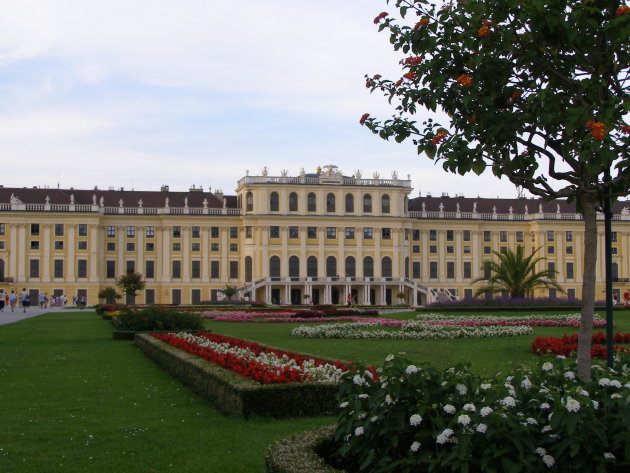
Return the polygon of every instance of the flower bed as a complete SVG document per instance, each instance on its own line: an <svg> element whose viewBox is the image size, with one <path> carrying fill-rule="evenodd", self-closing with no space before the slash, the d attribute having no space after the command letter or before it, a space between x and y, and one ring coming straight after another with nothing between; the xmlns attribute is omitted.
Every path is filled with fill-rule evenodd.
<svg viewBox="0 0 630 473"><path fill-rule="evenodd" d="M392 319L373 317L368 318L355 316L316 316L308 315L305 318L300 316L302 311L266 312L240 312L225 311L214 313L204 313L201 317L226 322L245 322L282 323L331 322L347 321L356 322L378 322L384 325L389 325L394 326L403 324L406 322ZM312 313L317 311L308 311Z"/></svg>
<svg viewBox="0 0 630 473"><path fill-rule="evenodd" d="M561 337L536 337L532 343L532 350L535 354L540 355L553 354L568 357L572 357L576 356L578 347L578 334L567 335L566 334ZM607 349L606 345L607 339L606 335L602 332L592 334L591 357L603 359L607 358ZM623 346L618 344L630 344L630 333L616 333L613 338L615 344L613 348L615 353L630 353L630 347Z"/></svg>
<svg viewBox="0 0 630 473"><path fill-rule="evenodd" d="M581 472L628 471L630 464L626 453L630 447L630 368L627 362L618 362L617 372L595 364L592 382L582 383L577 381L573 363L557 360L541 364L535 369L516 367L508 376L499 374L489 378L479 377L463 365L444 371L427 366L416 366L401 358L390 356L379 372L380 380L366 375L344 376L340 385L338 422L335 437L335 462L348 471L369 471L373 473L391 473L419 471L523 472L572 471Z"/></svg>
<svg viewBox="0 0 630 473"><path fill-rule="evenodd" d="M452 324L457 325L483 326L500 325L504 326L513 325L544 326L555 326L580 327L580 313L560 315L553 315L537 314L520 316L502 317L486 315L447 315L430 313L417 315L416 319L421 322L426 323ZM600 328L606 326L606 321L601 319L596 313L593 318L593 328Z"/></svg>
<svg viewBox="0 0 630 473"><path fill-rule="evenodd" d="M260 383L267 384L302 382L316 382L337 383L343 373L349 369L349 363L338 361L331 362L290 352L264 347L256 343L248 342L217 334L207 333L177 333L157 334L152 336L170 345Z"/></svg>
<svg viewBox="0 0 630 473"><path fill-rule="evenodd" d="M357 322L359 323L331 324L316 326L302 326L292 329L292 336L307 338L336 338L359 339L436 339L459 338L479 338L530 335L532 331L531 327L522 325L506 327L502 326L476 327L449 325L411 323L402 325L401 330L373 330L380 324L374 323Z"/></svg>

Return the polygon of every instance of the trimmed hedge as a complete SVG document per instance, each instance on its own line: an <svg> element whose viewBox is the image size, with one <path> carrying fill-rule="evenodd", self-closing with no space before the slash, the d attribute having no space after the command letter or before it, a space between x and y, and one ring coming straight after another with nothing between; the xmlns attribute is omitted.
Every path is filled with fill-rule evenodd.
<svg viewBox="0 0 630 473"><path fill-rule="evenodd" d="M335 431L335 425L322 427L297 434L279 441L270 446L265 457L265 472L270 473L344 473L345 470L337 469L326 463L318 453L325 449L326 443L331 442Z"/></svg>
<svg viewBox="0 0 630 473"><path fill-rule="evenodd" d="M168 331L189 330L194 331L203 329L203 322L199 314L185 312L171 308L153 306L140 309L127 308L118 316L112 319L112 323L117 330L128 331Z"/></svg>
<svg viewBox="0 0 630 473"><path fill-rule="evenodd" d="M268 385L260 384L169 345L146 334L136 334L135 339L136 345L159 366L213 404L225 414L244 417L261 416L279 418L321 416L332 415L336 407L336 399L337 385L318 383L297 383Z"/></svg>

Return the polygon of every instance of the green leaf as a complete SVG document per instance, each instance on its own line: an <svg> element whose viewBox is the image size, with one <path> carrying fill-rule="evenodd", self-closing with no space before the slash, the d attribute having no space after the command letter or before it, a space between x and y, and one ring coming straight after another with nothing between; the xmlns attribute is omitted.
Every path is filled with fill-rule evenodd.
<svg viewBox="0 0 630 473"><path fill-rule="evenodd" d="M433 160L435 158L437 149L435 146L431 145L429 146L427 146L424 150L425 154L431 159Z"/></svg>
<svg viewBox="0 0 630 473"><path fill-rule="evenodd" d="M483 161L477 161L472 164L472 169L475 174L480 175L485 171L486 167L486 163Z"/></svg>

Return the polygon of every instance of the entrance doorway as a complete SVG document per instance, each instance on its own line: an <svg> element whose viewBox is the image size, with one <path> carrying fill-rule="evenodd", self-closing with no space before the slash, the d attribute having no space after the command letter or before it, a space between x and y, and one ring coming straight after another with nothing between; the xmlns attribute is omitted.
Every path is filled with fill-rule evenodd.
<svg viewBox="0 0 630 473"><path fill-rule="evenodd" d="M277 305L281 304L280 303L280 289L276 288L276 289L271 288L271 303Z"/></svg>
<svg viewBox="0 0 630 473"><path fill-rule="evenodd" d="M291 296L291 304L294 305L301 305L302 303L302 291L299 289L291 289L290 298Z"/></svg>
<svg viewBox="0 0 630 473"><path fill-rule="evenodd" d="M313 305L319 305L320 303L320 293L318 289L313 289L312 292L312 301Z"/></svg>
<svg viewBox="0 0 630 473"><path fill-rule="evenodd" d="M339 303L339 295L340 297L339 289L336 287L332 287L331 290L331 303L334 305L338 305Z"/></svg>

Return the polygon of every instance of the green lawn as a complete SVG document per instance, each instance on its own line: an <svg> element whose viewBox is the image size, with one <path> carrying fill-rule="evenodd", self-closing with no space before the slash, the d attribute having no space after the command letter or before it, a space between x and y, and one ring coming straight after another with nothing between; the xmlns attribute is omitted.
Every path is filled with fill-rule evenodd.
<svg viewBox="0 0 630 473"><path fill-rule="evenodd" d="M262 473L264 452L270 443L289 434L331 422L331 418L284 420L258 419L244 420L225 417L158 368L141 354L131 342L111 340L111 324L91 312L67 313L46 314L0 328L0 472L4 473L141 472L179 472ZM295 339L289 335L294 324L230 323L207 321L207 327L217 332L257 341L279 347L331 357L379 363L388 353L405 352L410 359L447 366L458 361L470 361L475 369L482 372L505 369L510 361L533 362L536 358L527 351L533 337L472 340L430 341L352 340ZM630 311L615 312L617 330L630 331ZM535 335L560 335L571 330L560 328L535 329Z"/></svg>

